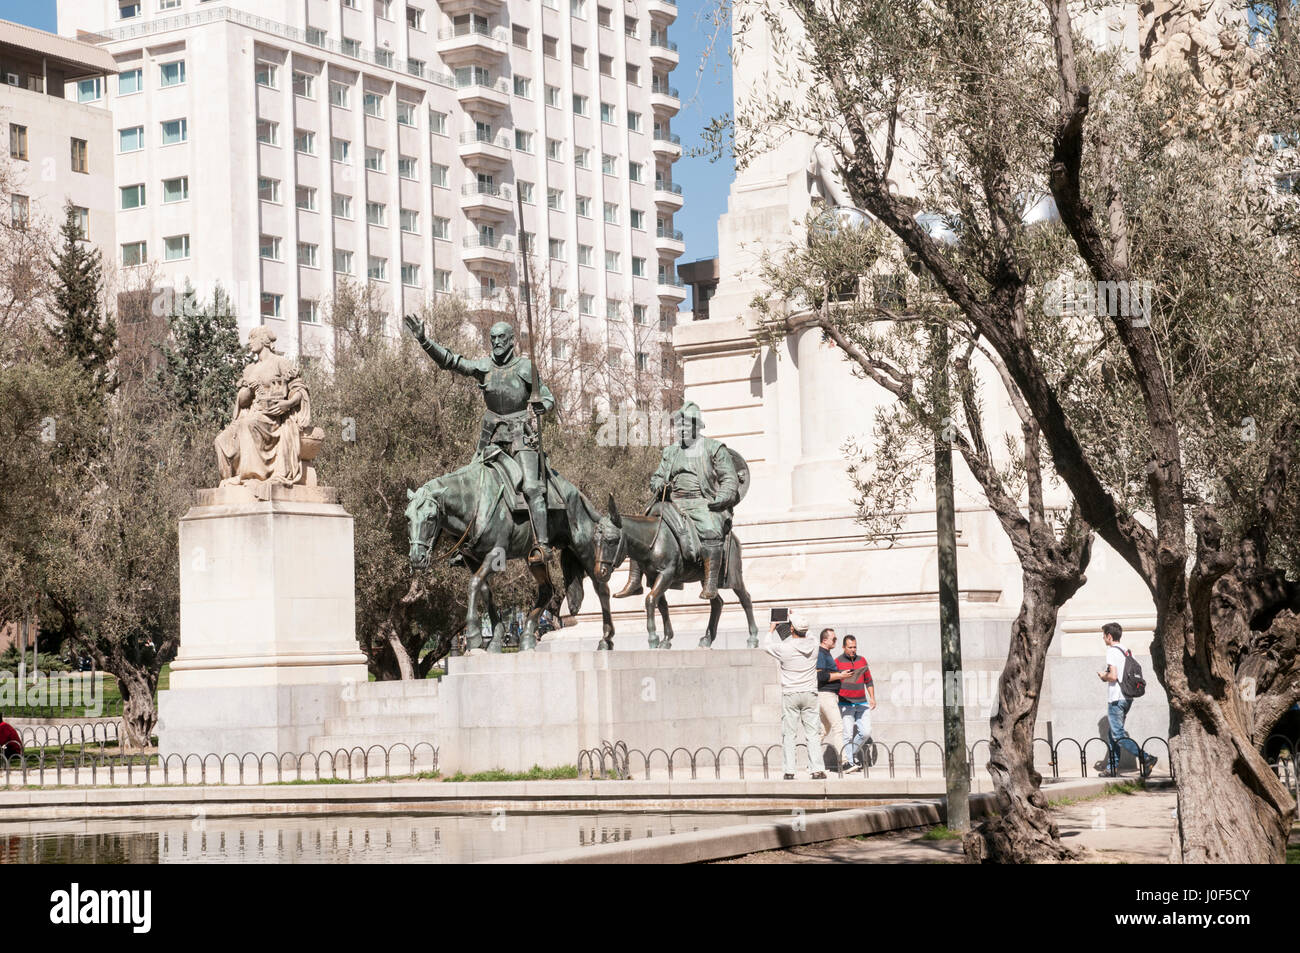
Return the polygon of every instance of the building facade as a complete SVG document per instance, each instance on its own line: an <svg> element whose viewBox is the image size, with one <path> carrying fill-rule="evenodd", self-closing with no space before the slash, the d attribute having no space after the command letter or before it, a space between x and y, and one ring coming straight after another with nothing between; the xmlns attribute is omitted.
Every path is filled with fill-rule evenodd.
<svg viewBox="0 0 1300 953"><path fill-rule="evenodd" d="M66 37L87 34L114 57L120 74L103 93L113 119L118 218L117 259L126 270L147 265L164 285L191 282L201 294L218 281L233 297L242 330L268 324L291 356L328 354L332 336L322 317L341 279L370 283L390 323L442 293L464 295L481 311L508 308L519 283L518 202L535 282L568 330L554 329L552 347L564 351L566 334L601 344L621 362L650 371L659 367L678 302L685 298L673 266L683 247L672 218L684 201L671 173L681 147L670 127L681 102L667 80L679 57L667 34L677 8L668 0L633 5L623 0L230 0L59 0L59 29Z"/></svg>
<svg viewBox="0 0 1300 953"><path fill-rule="evenodd" d="M63 225L66 205L72 205L81 220L83 234L111 260L115 244L112 115L95 99L95 91L104 89L116 68L114 59L98 47L6 21L0 21L0 132L7 146L3 202L6 219L12 226L36 222L55 227Z"/></svg>

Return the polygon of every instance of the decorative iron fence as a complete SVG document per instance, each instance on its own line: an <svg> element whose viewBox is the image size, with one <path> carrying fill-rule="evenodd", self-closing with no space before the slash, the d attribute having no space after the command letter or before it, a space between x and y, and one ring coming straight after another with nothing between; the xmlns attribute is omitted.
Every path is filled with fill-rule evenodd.
<svg viewBox="0 0 1300 953"><path fill-rule="evenodd" d="M0 774L4 786L139 785L212 785L361 780L438 772L439 749L430 742L398 743L387 747L376 745L316 753L198 753L161 755L149 752L135 753L108 750L108 742L102 739L74 748L67 746L28 748L23 754L0 757Z"/></svg>

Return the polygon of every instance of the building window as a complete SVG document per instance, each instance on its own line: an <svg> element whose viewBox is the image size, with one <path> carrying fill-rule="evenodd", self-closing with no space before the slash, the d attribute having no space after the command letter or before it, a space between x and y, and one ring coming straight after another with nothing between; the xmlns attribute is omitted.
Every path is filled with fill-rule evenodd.
<svg viewBox="0 0 1300 953"><path fill-rule="evenodd" d="M392 68L394 63L394 55L391 51L385 50L376 50L374 56L376 64L388 68Z"/></svg>
<svg viewBox="0 0 1300 953"><path fill-rule="evenodd" d="M356 58L360 58L361 47L359 41L345 36L341 41L341 49L344 54Z"/></svg>
<svg viewBox="0 0 1300 953"><path fill-rule="evenodd" d="M315 212L317 210L316 189L312 187L301 186L297 186L295 192L295 206L300 210Z"/></svg>
<svg viewBox="0 0 1300 953"><path fill-rule="evenodd" d="M184 59L176 62L160 64L160 86L164 88L184 84L186 80L186 72Z"/></svg>
<svg viewBox="0 0 1300 953"><path fill-rule="evenodd" d="M575 147L574 156L574 161L575 167L583 169L589 168L589 158L590 150L582 147Z"/></svg>
<svg viewBox="0 0 1300 953"><path fill-rule="evenodd" d="M608 55L601 54L599 57L599 70L602 76L613 77L613 57Z"/></svg>
<svg viewBox="0 0 1300 953"><path fill-rule="evenodd" d="M368 263L367 276L370 280L381 281L387 281L387 259L374 256L370 256Z"/></svg>
<svg viewBox="0 0 1300 953"><path fill-rule="evenodd" d="M72 206L72 210L78 238L84 240L88 240L89 230L89 209L84 207L76 206Z"/></svg>
<svg viewBox="0 0 1300 953"><path fill-rule="evenodd" d="M399 214L400 227L401 231L412 233L418 233L419 229L419 211L408 209L400 209Z"/></svg>
<svg viewBox="0 0 1300 953"><path fill-rule="evenodd" d="M633 318L635 323L639 325L647 325L647 309L645 305L637 304L633 304Z"/></svg>
<svg viewBox="0 0 1300 953"><path fill-rule="evenodd" d="M130 19L140 16L142 6L139 0L119 0L118 6L120 19Z"/></svg>
<svg viewBox="0 0 1300 953"><path fill-rule="evenodd" d="M413 7L408 6L406 12L406 17L408 28L423 32L424 30L424 11Z"/></svg>
<svg viewBox="0 0 1300 953"><path fill-rule="evenodd" d="M350 141L338 138L331 139L331 155L332 161L343 163L348 162L350 153Z"/></svg>
<svg viewBox="0 0 1300 953"><path fill-rule="evenodd" d="M523 98L531 98L531 82L530 78L518 75L514 75L514 94Z"/></svg>
<svg viewBox="0 0 1300 953"><path fill-rule="evenodd" d="M580 18L585 18L585 6L586 0L570 0L571 10L571 15Z"/></svg>
<svg viewBox="0 0 1300 953"><path fill-rule="evenodd" d="M606 307L606 320L616 321L620 319L620 306L617 300L607 298Z"/></svg>
<svg viewBox="0 0 1300 953"><path fill-rule="evenodd" d="M265 87L274 89L278 87L278 68L276 65L267 63L257 63L255 70L255 80L258 85Z"/></svg>
<svg viewBox="0 0 1300 953"><path fill-rule="evenodd" d="M384 172L384 150L374 147L366 147L365 168L371 171Z"/></svg>
<svg viewBox="0 0 1300 953"><path fill-rule="evenodd" d="M70 147L71 167L73 172L80 173L88 173L88 144L86 140L75 138L70 138Z"/></svg>
<svg viewBox="0 0 1300 953"><path fill-rule="evenodd" d="M411 180L417 180L417 160L412 157L399 156L398 167L398 173L400 178Z"/></svg>
<svg viewBox="0 0 1300 953"><path fill-rule="evenodd" d="M563 153L563 144L560 140L547 138L547 158L551 160L562 161Z"/></svg>
<svg viewBox="0 0 1300 953"><path fill-rule="evenodd" d="M28 196L14 193L11 195L10 212L10 223L13 228L22 230L27 228L30 222L30 201Z"/></svg>
<svg viewBox="0 0 1300 953"><path fill-rule="evenodd" d="M593 316L594 300L594 296L590 294L579 294L579 310L581 315L588 316Z"/></svg>
<svg viewBox="0 0 1300 953"><path fill-rule="evenodd" d="M147 262L147 242L143 241L121 244L121 262L123 266L130 267L142 265Z"/></svg>
<svg viewBox="0 0 1300 953"><path fill-rule="evenodd" d="M624 26L626 36L633 38L638 36L637 18L625 16L625 22Z"/></svg>
<svg viewBox="0 0 1300 953"><path fill-rule="evenodd" d="M528 131L515 130L515 146L516 150L530 154L533 152L532 137L532 133Z"/></svg>
<svg viewBox="0 0 1300 953"><path fill-rule="evenodd" d="M609 124L614 124L615 120L615 107L613 104L602 102L600 106L601 116L601 122Z"/></svg>
<svg viewBox="0 0 1300 953"><path fill-rule="evenodd" d="M190 236L186 234L164 238L164 258L169 261L186 259L190 257Z"/></svg>
<svg viewBox="0 0 1300 953"><path fill-rule="evenodd" d="M379 94L367 92L363 97L363 110L366 115L376 118L383 118L383 97Z"/></svg>
<svg viewBox="0 0 1300 953"><path fill-rule="evenodd" d="M578 216L587 218L591 218L591 201L590 197L579 195L575 201L575 210Z"/></svg>
<svg viewBox="0 0 1300 953"><path fill-rule="evenodd" d="M605 267L607 272L618 272L620 269L620 257L618 252L611 251L607 251L605 255Z"/></svg>
<svg viewBox="0 0 1300 953"><path fill-rule="evenodd" d="M420 287L420 265L409 263L403 263L401 266L401 281L404 286L411 287Z"/></svg>
<svg viewBox="0 0 1300 953"><path fill-rule="evenodd" d="M162 200L164 204L183 201L189 198L188 176L182 176L163 180L162 189L163 195Z"/></svg>
<svg viewBox="0 0 1300 953"><path fill-rule="evenodd" d="M629 111L627 118L627 127L630 131L639 132L642 130L641 119L641 113Z"/></svg>
<svg viewBox="0 0 1300 953"><path fill-rule="evenodd" d="M632 277L645 277L645 271L646 259L643 257L632 257Z"/></svg>
<svg viewBox="0 0 1300 953"><path fill-rule="evenodd" d="M533 204L533 183L524 181L517 181L518 194L522 202Z"/></svg>
<svg viewBox="0 0 1300 953"><path fill-rule="evenodd" d="M260 313L263 318L280 318L282 315L282 295L278 294L262 293L260 297Z"/></svg>
<svg viewBox="0 0 1300 953"><path fill-rule="evenodd" d="M631 64L626 65L626 80L629 85L639 86L639 67Z"/></svg>
<svg viewBox="0 0 1300 953"><path fill-rule="evenodd" d="M397 102L397 120L398 124L414 128L417 124L417 104L399 100Z"/></svg>
<svg viewBox="0 0 1300 953"><path fill-rule="evenodd" d="M259 200L279 204L280 200L280 180L266 177L259 177L258 184L258 188Z"/></svg>
<svg viewBox="0 0 1300 953"><path fill-rule="evenodd" d="M554 37L543 35L543 51L545 57L558 58L558 40Z"/></svg>
<svg viewBox="0 0 1300 953"><path fill-rule="evenodd" d="M614 176L617 175L617 157L609 154L602 154L602 170L603 174Z"/></svg>
<svg viewBox="0 0 1300 953"><path fill-rule="evenodd" d="M586 48L574 45L571 48L572 59L574 67L586 68Z"/></svg>
<svg viewBox="0 0 1300 953"><path fill-rule="evenodd" d="M549 257L554 260L564 260L564 244L563 240L553 238L549 240L548 249Z"/></svg>
<svg viewBox="0 0 1300 953"><path fill-rule="evenodd" d="M447 166L434 163L431 166L432 185L439 187L448 188L448 175L449 169Z"/></svg>
<svg viewBox="0 0 1300 953"><path fill-rule="evenodd" d="M550 107L559 108L560 104L561 91L559 87L547 85L545 87L545 104Z"/></svg>
<svg viewBox="0 0 1300 953"><path fill-rule="evenodd" d="M186 142L188 137L187 120L183 118L161 122L162 142L164 146Z"/></svg>
<svg viewBox="0 0 1300 953"><path fill-rule="evenodd" d="M430 133L447 136L447 124L448 114L441 112L430 110Z"/></svg>
<svg viewBox="0 0 1300 953"><path fill-rule="evenodd" d="M350 88L345 84L331 81L330 86L330 102L332 106L345 109L350 109Z"/></svg>
<svg viewBox="0 0 1300 953"><path fill-rule="evenodd" d="M578 249L578 264L591 267L592 263L593 247L585 244L579 244Z"/></svg>
<svg viewBox="0 0 1300 953"><path fill-rule="evenodd" d="M143 207L146 203L146 186L142 183L120 188L120 209L127 210Z"/></svg>
<svg viewBox="0 0 1300 953"><path fill-rule="evenodd" d="M612 9L598 6L597 19L599 26L605 28L611 28L612 24Z"/></svg>
<svg viewBox="0 0 1300 953"><path fill-rule="evenodd" d="M142 68L136 68L118 73L119 96L135 94L142 91Z"/></svg>
<svg viewBox="0 0 1300 953"><path fill-rule="evenodd" d="M644 211L635 209L630 210L630 225L632 229L639 230L644 230Z"/></svg>
<svg viewBox="0 0 1300 953"><path fill-rule="evenodd" d="M438 292L449 292L451 288L451 275L449 271L437 269L434 272L434 290Z"/></svg>
<svg viewBox="0 0 1300 953"><path fill-rule="evenodd" d="M305 72L295 71L293 74L293 87L295 95L308 99L315 99L315 79L314 75Z"/></svg>
<svg viewBox="0 0 1300 953"><path fill-rule="evenodd" d="M386 226L386 207L384 203L374 202L367 202L366 207L366 218L369 225L382 227Z"/></svg>
<svg viewBox="0 0 1300 953"><path fill-rule="evenodd" d="M392 0L376 0L376 13L379 18L388 21L392 21Z"/></svg>
<svg viewBox="0 0 1300 953"><path fill-rule="evenodd" d="M314 27L309 26L306 31L306 43L319 47L325 45L327 35L327 31Z"/></svg>
<svg viewBox="0 0 1300 953"><path fill-rule="evenodd" d="M604 205L604 222L611 224L618 224L618 204L605 202Z"/></svg>
<svg viewBox="0 0 1300 953"><path fill-rule="evenodd" d="M264 259L273 260L277 261L281 260L281 239L276 236L261 235L259 241L259 256Z"/></svg>
<svg viewBox="0 0 1300 953"><path fill-rule="evenodd" d="M574 93L573 98L573 111L576 115L587 116L588 97Z"/></svg>
<svg viewBox="0 0 1300 953"><path fill-rule="evenodd" d="M119 153L127 153L142 150L144 141L144 126L135 126L119 130ZM26 159L26 127L17 127L10 125L11 157ZM22 130L22 155L16 153L14 149L14 132L15 128Z"/></svg>
<svg viewBox="0 0 1300 953"><path fill-rule="evenodd" d="M274 122L266 120L260 120L257 124L257 142L270 145L278 145L278 124Z"/></svg>
<svg viewBox="0 0 1300 953"><path fill-rule="evenodd" d="M332 199L332 213L334 217L351 220L352 216L352 212L351 197L334 193Z"/></svg>
<svg viewBox="0 0 1300 953"><path fill-rule="evenodd" d="M563 211L563 191L555 188L548 188L547 193L547 207L552 210L559 211Z"/></svg>
<svg viewBox="0 0 1300 953"><path fill-rule="evenodd" d="M313 299L299 298L298 313L298 318L300 323L311 324L319 324L319 306L317 301Z"/></svg>
<svg viewBox="0 0 1300 953"><path fill-rule="evenodd" d="M643 168L642 163L629 162L629 179L633 182L642 182Z"/></svg>
<svg viewBox="0 0 1300 953"><path fill-rule="evenodd" d="M315 155L315 137L314 132L303 130L295 130L295 151L302 154L309 155Z"/></svg>
<svg viewBox="0 0 1300 953"><path fill-rule="evenodd" d="M304 242L299 242L297 246L297 261L299 266L314 268L318 268L318 245Z"/></svg>
<svg viewBox="0 0 1300 953"><path fill-rule="evenodd" d="M448 240L450 236L450 219L444 217L434 216L432 224L432 237L436 239Z"/></svg>
<svg viewBox="0 0 1300 953"><path fill-rule="evenodd" d="M349 275L353 274L352 259L354 254L350 251L336 249L334 253L334 269L335 273Z"/></svg>
<svg viewBox="0 0 1300 953"><path fill-rule="evenodd" d="M77 102L86 103L98 101L103 98L104 83L103 78L97 77L92 79L82 80L76 84L77 94Z"/></svg>

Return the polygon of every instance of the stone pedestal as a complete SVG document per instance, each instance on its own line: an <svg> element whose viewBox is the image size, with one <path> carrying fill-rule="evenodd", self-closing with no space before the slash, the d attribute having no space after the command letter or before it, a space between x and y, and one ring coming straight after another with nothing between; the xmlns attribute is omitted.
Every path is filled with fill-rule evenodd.
<svg viewBox="0 0 1300 953"><path fill-rule="evenodd" d="M198 503L180 520L180 649L171 667L170 689L160 694L160 746L164 754L184 753L304 750L349 686L368 680L366 664L356 640L352 517L338 504L336 490L318 487L274 487L259 484L200 491Z"/></svg>

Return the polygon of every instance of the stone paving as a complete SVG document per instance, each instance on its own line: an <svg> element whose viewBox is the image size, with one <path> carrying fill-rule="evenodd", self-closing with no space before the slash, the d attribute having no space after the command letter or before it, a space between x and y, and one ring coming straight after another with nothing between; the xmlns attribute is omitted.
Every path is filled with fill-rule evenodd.
<svg viewBox="0 0 1300 953"><path fill-rule="evenodd" d="M1171 788L1084 799L1053 808L1064 842L1081 851L1080 861L1090 863L1168 863L1176 834L1175 793ZM960 840L926 840L921 829L834 841L748 855L720 863L962 863L963 857Z"/></svg>

